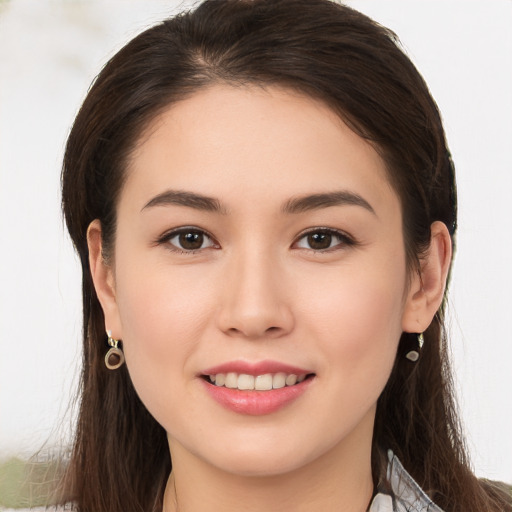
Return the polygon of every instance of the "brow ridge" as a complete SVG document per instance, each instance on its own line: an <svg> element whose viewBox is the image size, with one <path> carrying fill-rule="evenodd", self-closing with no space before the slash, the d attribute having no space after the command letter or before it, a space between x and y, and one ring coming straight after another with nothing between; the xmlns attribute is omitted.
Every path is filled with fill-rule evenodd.
<svg viewBox="0 0 512 512"><path fill-rule="evenodd" d="M375 211L368 201L358 194L347 190L338 191L323 193L319 193L296 197L289 200L282 206L282 213L293 214L302 213L308 211L320 209L329 207L349 205L361 207L376 215Z"/></svg>
<svg viewBox="0 0 512 512"><path fill-rule="evenodd" d="M311 194L292 198L284 203L281 210L286 214L296 214L308 211L337 206L349 205L362 207L375 215L375 211L368 201L358 194L344 190L331 192ZM167 190L151 199L141 210L161 206L175 205L188 207L199 210L225 214L226 210L221 204L218 199L192 192L179 190Z"/></svg>
<svg viewBox="0 0 512 512"><path fill-rule="evenodd" d="M218 200L214 198L200 194L186 191L176 190L168 190L152 198L142 209L142 211L146 209L161 206L175 205L187 207L199 210L225 214L226 212Z"/></svg>

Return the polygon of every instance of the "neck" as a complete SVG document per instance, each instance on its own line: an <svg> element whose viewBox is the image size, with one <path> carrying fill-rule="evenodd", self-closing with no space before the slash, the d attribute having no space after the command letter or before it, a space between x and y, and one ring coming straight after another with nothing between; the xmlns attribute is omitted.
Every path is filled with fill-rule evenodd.
<svg viewBox="0 0 512 512"><path fill-rule="evenodd" d="M283 474L259 476L247 476L230 473L214 466L190 453L177 442L171 442L173 465L173 471L167 486L164 499L164 512L196 512L210 509L219 512L243 511L248 512L309 512L321 510L325 512L363 512L367 510L373 491L373 483L371 469L371 435L368 443L343 443L307 464Z"/></svg>

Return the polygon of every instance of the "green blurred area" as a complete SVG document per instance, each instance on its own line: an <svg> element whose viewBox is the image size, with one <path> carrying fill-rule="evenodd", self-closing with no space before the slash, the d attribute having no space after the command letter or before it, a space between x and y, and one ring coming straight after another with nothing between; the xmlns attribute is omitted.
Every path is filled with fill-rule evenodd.
<svg viewBox="0 0 512 512"><path fill-rule="evenodd" d="M64 465L61 460L27 461L14 457L0 463L0 507L13 508L25 508L49 505L56 503L55 489L64 469Z"/></svg>

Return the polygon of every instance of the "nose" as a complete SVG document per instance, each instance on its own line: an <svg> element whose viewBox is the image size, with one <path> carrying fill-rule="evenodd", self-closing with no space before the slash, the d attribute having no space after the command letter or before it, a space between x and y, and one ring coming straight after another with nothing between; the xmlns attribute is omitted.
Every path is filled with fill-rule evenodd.
<svg viewBox="0 0 512 512"><path fill-rule="evenodd" d="M226 334L233 337L242 337L248 339L267 339L278 338L287 334L293 330L294 320L290 302L287 298L290 292L287 288L284 275L276 261L261 251L246 257L237 257L226 266L225 279L222 292L222 296L218 318L218 327Z"/></svg>

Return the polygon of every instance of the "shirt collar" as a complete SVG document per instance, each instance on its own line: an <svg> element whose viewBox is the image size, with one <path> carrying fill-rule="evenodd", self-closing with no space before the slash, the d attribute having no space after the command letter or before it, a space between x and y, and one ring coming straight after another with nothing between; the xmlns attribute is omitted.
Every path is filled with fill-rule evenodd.
<svg viewBox="0 0 512 512"><path fill-rule="evenodd" d="M405 469L397 457L389 449L388 454L387 479L390 484L393 494L393 496L382 493L377 494L370 505L369 512L443 512L427 495L420 487Z"/></svg>

